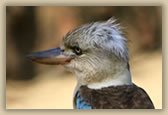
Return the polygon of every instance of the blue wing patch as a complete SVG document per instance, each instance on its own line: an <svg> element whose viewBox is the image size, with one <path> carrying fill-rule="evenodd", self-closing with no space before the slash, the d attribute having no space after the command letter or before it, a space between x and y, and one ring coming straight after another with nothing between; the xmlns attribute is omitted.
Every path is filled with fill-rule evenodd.
<svg viewBox="0 0 168 115"><path fill-rule="evenodd" d="M92 109L91 105L90 105L86 102L84 100L81 96L80 98L80 93L78 91L76 102L77 109Z"/></svg>

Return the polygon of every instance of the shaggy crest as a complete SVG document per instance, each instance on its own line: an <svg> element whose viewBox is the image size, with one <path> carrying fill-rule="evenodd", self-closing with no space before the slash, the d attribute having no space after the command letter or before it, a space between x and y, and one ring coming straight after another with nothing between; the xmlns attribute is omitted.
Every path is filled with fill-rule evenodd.
<svg viewBox="0 0 168 115"><path fill-rule="evenodd" d="M80 47L84 46L83 49L92 48L103 49L103 51L106 51L110 53L108 54L114 54L118 57L122 59L124 59L124 61L128 62L129 55L127 45L127 40L124 36L124 34L122 31L123 27L116 23L117 20L113 18L110 18L110 19L104 22L98 22L87 24L85 24L77 28L71 32L70 32L65 36L64 41L65 45L69 45L73 46L75 44L75 45L79 45ZM81 42L86 41L86 43L83 43ZM74 41L77 42L79 42L78 43L74 43ZM79 39L80 38L82 39Z"/></svg>

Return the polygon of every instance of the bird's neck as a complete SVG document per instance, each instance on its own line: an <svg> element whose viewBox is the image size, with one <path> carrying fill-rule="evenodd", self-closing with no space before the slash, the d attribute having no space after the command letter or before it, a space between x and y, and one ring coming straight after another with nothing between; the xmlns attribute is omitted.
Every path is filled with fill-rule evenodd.
<svg viewBox="0 0 168 115"><path fill-rule="evenodd" d="M112 86L116 86L127 85L132 85L131 74L129 70L127 69L125 69L125 70L120 73L119 73L114 76L109 76L108 78L110 79L107 79L101 82L89 84L86 86L91 89L99 89Z"/></svg>

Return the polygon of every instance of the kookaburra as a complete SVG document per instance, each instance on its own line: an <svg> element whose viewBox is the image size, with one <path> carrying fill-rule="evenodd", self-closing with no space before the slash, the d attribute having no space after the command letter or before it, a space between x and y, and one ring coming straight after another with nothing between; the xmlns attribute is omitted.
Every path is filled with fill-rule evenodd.
<svg viewBox="0 0 168 115"><path fill-rule="evenodd" d="M43 64L57 65L59 64L63 65L76 76L77 84L74 93L74 108L77 109L154 109L154 106L150 98L146 92L141 88L134 84L131 79L131 74L129 66L129 54L127 46L127 40L122 30L123 29L120 25L116 23L116 19L112 18L104 22L94 22L89 24L85 24L79 27L68 33L63 39L63 41L60 47L44 51L33 53L27 56L28 58L35 62Z"/></svg>

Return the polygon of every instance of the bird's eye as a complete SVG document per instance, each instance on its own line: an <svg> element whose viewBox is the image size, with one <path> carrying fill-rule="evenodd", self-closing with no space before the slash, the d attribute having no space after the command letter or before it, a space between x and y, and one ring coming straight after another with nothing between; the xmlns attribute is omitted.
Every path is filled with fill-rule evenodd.
<svg viewBox="0 0 168 115"><path fill-rule="evenodd" d="M62 49L60 50L63 52L66 50Z"/></svg>
<svg viewBox="0 0 168 115"><path fill-rule="evenodd" d="M77 46L73 47L74 54L75 52L77 55L81 55L82 54L82 50L78 47Z"/></svg>

